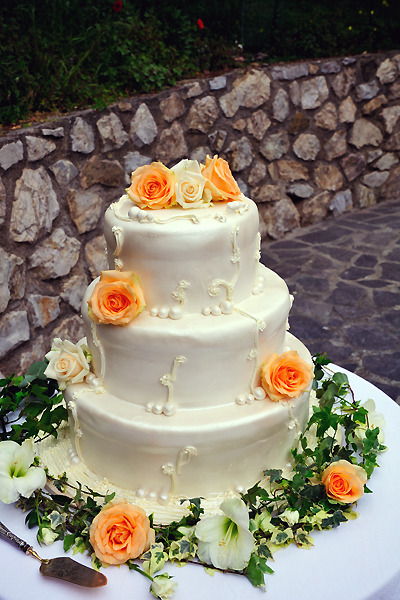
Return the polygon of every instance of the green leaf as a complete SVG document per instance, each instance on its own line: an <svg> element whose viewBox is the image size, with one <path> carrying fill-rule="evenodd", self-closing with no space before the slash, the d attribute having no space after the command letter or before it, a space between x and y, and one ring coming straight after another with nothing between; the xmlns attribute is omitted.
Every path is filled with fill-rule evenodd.
<svg viewBox="0 0 400 600"><path fill-rule="evenodd" d="M29 367L28 371L28 375L40 379L45 380L47 379L44 373L48 365L48 361L39 361L34 363Z"/></svg>
<svg viewBox="0 0 400 600"><path fill-rule="evenodd" d="M264 471L265 476L270 478L270 480L271 484L275 482L279 483L282 478L282 470L274 469L269 469Z"/></svg>
<svg viewBox="0 0 400 600"><path fill-rule="evenodd" d="M247 577L254 587L258 587L265 588L264 573L273 573L273 570L266 565L266 558L260 557L253 553L250 558L250 560L244 572L245 576Z"/></svg>
<svg viewBox="0 0 400 600"><path fill-rule="evenodd" d="M341 522L345 522L348 520L345 516L341 510L337 510L331 516L327 518L322 521L322 527L325 528L334 528L340 525Z"/></svg>

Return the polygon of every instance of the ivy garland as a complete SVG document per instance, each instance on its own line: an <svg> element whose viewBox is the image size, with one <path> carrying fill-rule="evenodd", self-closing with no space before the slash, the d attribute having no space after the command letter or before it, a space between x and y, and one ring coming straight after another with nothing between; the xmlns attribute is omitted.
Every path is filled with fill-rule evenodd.
<svg viewBox="0 0 400 600"><path fill-rule="evenodd" d="M312 531L331 529L356 516L352 504L345 504L328 496L325 487L321 482L321 474L328 465L341 459L362 467L369 479L377 465L377 455L387 448L378 440L380 429L369 422L373 416L355 397L345 374L332 372L326 368L330 361L325 355L318 354L313 358L315 378L312 383L318 401L313 407L313 413L296 447L292 450L293 469L290 475L274 469L265 470L264 474L268 479L268 486L262 487L257 483L242 496L250 514L250 529L255 541L255 548L243 573L255 587L264 587L264 573L274 573L269 564L276 549L295 543L299 547L308 548L313 545ZM89 527L96 515L114 498L114 494L101 495L89 488L72 487L65 476L55 479L47 472L49 480L59 493L38 489L28 498L20 497L16 505L25 511L28 528L38 527L37 540L41 543L49 543L57 539L63 541L64 550L91 554L95 569L103 566L94 554L89 539ZM55 380L45 378L46 361L33 364L25 377L11 377L0 380L0 414L1 440L11 440L21 443L28 438L41 439L50 435L57 437L57 429L68 416ZM169 578L168 574L154 575L164 567L166 561L198 564L215 571L213 566L201 562L196 555L198 542L194 534L194 529L204 512L199 498L189 500L188 514L179 521L164 525L156 525L151 514L150 523L156 534L156 541L140 560L126 562L130 569L140 572L154 583L154 579ZM363 492L370 493L369 489L365 484ZM172 588L165 597L171 597ZM239 572L228 569L224 572Z"/></svg>

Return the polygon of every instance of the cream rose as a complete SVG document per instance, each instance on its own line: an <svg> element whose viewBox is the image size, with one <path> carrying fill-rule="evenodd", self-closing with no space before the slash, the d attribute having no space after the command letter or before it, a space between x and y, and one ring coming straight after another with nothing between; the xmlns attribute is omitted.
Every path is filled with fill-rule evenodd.
<svg viewBox="0 0 400 600"><path fill-rule="evenodd" d="M66 388L69 383L81 383L90 372L89 364L91 357L88 349L85 345L87 340L83 337L76 345L67 340L63 341L58 337L53 340L51 351L46 354L46 358L49 362L44 374L49 378L56 379L61 390Z"/></svg>
<svg viewBox="0 0 400 600"><path fill-rule="evenodd" d="M194 160L182 159L172 170L176 177L175 194L177 203L184 209L204 207L210 204L212 195L210 190L205 187L207 181L201 173L200 165Z"/></svg>
<svg viewBox="0 0 400 600"><path fill-rule="evenodd" d="M154 162L150 165L146 165L138 168L132 173L131 180L131 186L127 189L127 193L130 199L134 202L142 209L157 209L168 208L176 204L175 195L175 185L176 181L174 173L166 167L161 162Z"/></svg>
<svg viewBox="0 0 400 600"><path fill-rule="evenodd" d="M125 325L130 322L135 318L144 310L145 306L144 296L137 277L131 272L122 272L111 270L102 272L99 280L95 286L88 301L88 313L90 318L96 323L120 325Z"/></svg>
<svg viewBox="0 0 400 600"><path fill-rule="evenodd" d="M280 355L273 353L267 362L262 368L261 375L261 382L262 386L272 401L287 400L294 398L298 398L309 386L314 376L312 364L309 364L300 357L296 351L288 351Z"/></svg>
<svg viewBox="0 0 400 600"><path fill-rule="evenodd" d="M233 177L228 162L215 155L211 160L207 155L205 168L204 166L202 170L202 174L207 180L206 186L211 192L212 200L217 201L234 201L239 199L242 195L237 183Z"/></svg>
<svg viewBox="0 0 400 600"><path fill-rule="evenodd" d="M137 558L147 551L155 540L155 532L150 527L150 522L144 510L140 507L123 502L112 502L95 517L90 527L90 542L98 559L102 562L108 564L124 564L127 560Z"/></svg>
<svg viewBox="0 0 400 600"><path fill-rule="evenodd" d="M345 460L340 460L332 463L323 471L321 479L322 483L325 487L327 495L331 498L346 503L354 503L364 494L364 485L367 481L367 475L364 469Z"/></svg>

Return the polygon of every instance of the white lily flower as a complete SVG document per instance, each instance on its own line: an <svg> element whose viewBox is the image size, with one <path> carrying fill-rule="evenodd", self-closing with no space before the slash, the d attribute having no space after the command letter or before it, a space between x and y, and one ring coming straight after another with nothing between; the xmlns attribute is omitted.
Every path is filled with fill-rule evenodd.
<svg viewBox="0 0 400 600"><path fill-rule="evenodd" d="M384 430L386 426L386 422L384 418L382 413L377 412L376 409L375 402L371 399L369 399L360 406L364 408L368 411L368 424L361 424L355 429L354 434L359 441L363 441L367 428L371 429L379 427L378 442L383 445L385 437L384 434Z"/></svg>
<svg viewBox="0 0 400 600"><path fill-rule="evenodd" d="M218 515L201 519L195 528L195 534L199 541L199 545L197 554L201 561L212 564L216 568L224 569L243 570L247 565L254 547L254 539L249 530L249 517L248 510L244 502L236 497L224 501L219 507L226 516Z"/></svg>
<svg viewBox="0 0 400 600"><path fill-rule="evenodd" d="M162 600L169 600L174 593L177 587L177 582L173 581L171 577L167 573L163 573L163 574L155 576L150 587L150 591L156 598L160 598Z"/></svg>
<svg viewBox="0 0 400 600"><path fill-rule="evenodd" d="M20 445L13 441L6 441L0 442L0 499L6 504L12 503L17 501L20 495L29 498L36 489L44 487L46 483L46 475L44 469L37 467L31 467L35 454L33 446L33 439L28 439Z"/></svg>

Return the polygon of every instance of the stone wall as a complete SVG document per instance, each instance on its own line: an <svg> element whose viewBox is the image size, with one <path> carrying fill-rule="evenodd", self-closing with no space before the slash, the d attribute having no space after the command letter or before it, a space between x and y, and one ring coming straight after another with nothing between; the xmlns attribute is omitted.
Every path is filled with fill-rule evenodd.
<svg viewBox="0 0 400 600"><path fill-rule="evenodd" d="M260 67L254 66L221 76L189 82L156 95L138 96L111 106L104 113L89 109L32 127L13 131L0 140L0 221L2 246L0 252L0 369L4 374L24 372L34 360L40 359L48 351L52 338L57 336L75 341L84 335L79 315L82 296L89 281L106 266L102 228L104 210L128 187L130 172L156 158L171 167L184 156L204 161L206 154L219 154L227 159L242 190L259 204L262 237L276 239L295 228L352 210L356 210L399 195L400 175L400 52Z"/></svg>

